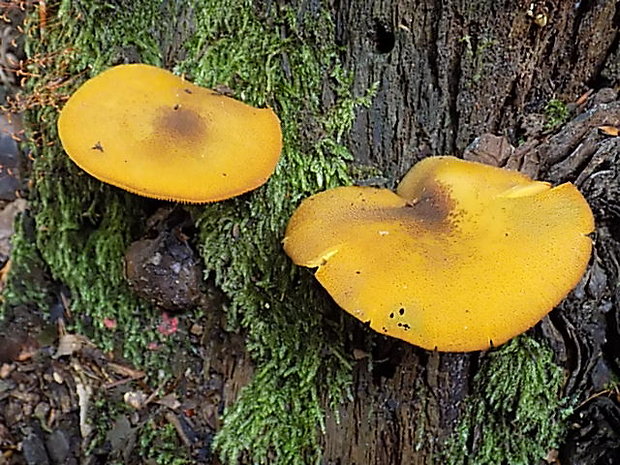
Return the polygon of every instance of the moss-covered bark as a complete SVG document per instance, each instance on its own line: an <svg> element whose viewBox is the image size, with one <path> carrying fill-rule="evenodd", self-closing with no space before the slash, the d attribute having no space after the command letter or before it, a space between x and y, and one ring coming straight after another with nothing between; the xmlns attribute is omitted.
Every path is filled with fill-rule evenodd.
<svg viewBox="0 0 620 465"><path fill-rule="evenodd" d="M272 5L262 10L251 2L198 2L188 5L154 1L106 3L85 1L64 1L57 10L49 10L46 28L37 22L37 12L30 17L28 51L34 77L27 82L31 93L48 93L54 104L30 108L26 113L34 154L32 212L36 225L36 246L53 278L69 287L77 327L91 335L104 349L119 352L138 366L146 366L153 375L167 365L164 360L173 356L174 342L169 340L167 350L146 351L149 341L165 342L148 321L153 321L154 310L131 294L123 278L122 266L125 247L138 235L152 203L90 179L69 161L58 142L55 123L62 101L81 81L116 63L138 61L167 66L204 86L227 85L237 97L251 104L273 106L282 120L285 148L277 171L266 187L238 199L192 209L200 229L200 245L208 273L230 298L228 313L231 328L247 330L247 345L257 365L256 376L228 413L216 446L229 464L244 454L254 463L306 463L320 460L317 426L323 423L323 407L319 401L324 395L336 402L345 395L350 376L350 365L342 351L342 336L322 322L321 311L327 301L312 284L311 276L294 269L281 250L280 239L289 214L300 199L318 190L349 182L345 160L352 157L339 140L352 122L354 107L367 102L367 97L354 98L350 94L350 78L340 65L331 36L333 27L324 10L300 14L289 8ZM104 328L104 318L114 319L123 332L117 334ZM334 96L334 106L323 108L320 96L327 91ZM27 242L17 242L16 260L20 258L20 243L28 248ZM52 88L50 82L64 82L64 86ZM232 228L238 228L239 237L232 238Z"/></svg>
<svg viewBox="0 0 620 465"><path fill-rule="evenodd" d="M552 449L559 447L566 430L564 421L572 410L562 395L563 376L562 369L553 361L553 353L546 347L533 339L522 336L510 342L500 350L490 354L472 381L473 389L463 416L448 448L443 453L446 464L463 465L467 464L486 465L501 463L526 465L536 463L549 454Z"/></svg>
<svg viewBox="0 0 620 465"><path fill-rule="evenodd" d="M350 81L339 63L332 37L332 24L324 11L300 13L288 7L261 10L249 3L232 2L198 6L195 11L196 31L185 59L178 68L204 86L223 84L233 89L238 97L253 104L273 106L282 121L284 148L281 161L267 185L249 196L201 208L198 217L203 255L207 268L230 299L228 314L232 325L247 330L247 345L257 364L256 377L242 392L235 405L226 413L224 426L215 443L228 463L235 463L243 452L249 453L253 463L301 463L319 462L321 455L316 435L317 427L323 424L323 410L319 399L325 394L335 401L343 397L349 382L350 368L342 351L342 336L327 327L320 314L327 304L308 274L294 268L281 249L284 227L295 205L304 197L319 190L349 182L345 160L352 158L339 139L352 123L354 107L368 100L350 96ZM329 108L322 108L321 95L325 92L335 93L335 104Z"/></svg>

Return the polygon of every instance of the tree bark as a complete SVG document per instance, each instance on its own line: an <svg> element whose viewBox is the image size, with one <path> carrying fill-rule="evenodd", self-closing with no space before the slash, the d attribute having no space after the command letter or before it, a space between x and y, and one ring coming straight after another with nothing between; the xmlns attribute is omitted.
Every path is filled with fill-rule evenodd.
<svg viewBox="0 0 620 465"><path fill-rule="evenodd" d="M620 109L615 91L602 91L597 102L569 105L572 116L581 115L556 135L544 129L544 108L552 98L574 103L583 93L618 84L618 32L620 4L610 1L570 2L536 2L396 1L343 1L332 4L337 23L337 38L343 49L346 65L354 71L357 94L377 82L379 87L370 109L361 109L348 142L358 162L381 168L390 188L415 162L429 155L451 154L521 170L534 177L556 183L572 180L585 193L597 216L596 248L592 266L577 291L533 332L553 346L557 361L568 370L563 395L578 397L580 403L595 393L605 391L611 372L618 369L618 240L619 211L618 141L597 133L596 126L620 123ZM381 340L371 357L377 362L357 364L353 400L328 421L325 448L326 464L434 464L440 443L453 434L483 355L429 353L400 342ZM601 400L580 405L572 419L576 422L560 452L561 464L608 463L619 460L618 435L605 430L611 425L619 426L618 400L604 396ZM505 136L504 146L478 151L467 146L485 132ZM516 150L507 149L508 142L522 145ZM469 443L476 444L473 431Z"/></svg>
<svg viewBox="0 0 620 465"><path fill-rule="evenodd" d="M507 135L514 143L527 134L525 115L542 111L552 97L571 102L588 89L609 85L618 76L602 73L606 63L618 62L617 38L618 7L616 2L605 0L582 2L528 2L404 1L337 2L333 10L337 20L337 38L344 48L346 64L355 71L356 87L361 91L378 81L379 89L371 109L361 111L350 139L357 161L375 164L398 178L416 161L428 154L459 154L477 136L485 132ZM546 24L541 26L527 13L533 3L532 15L544 15Z"/></svg>

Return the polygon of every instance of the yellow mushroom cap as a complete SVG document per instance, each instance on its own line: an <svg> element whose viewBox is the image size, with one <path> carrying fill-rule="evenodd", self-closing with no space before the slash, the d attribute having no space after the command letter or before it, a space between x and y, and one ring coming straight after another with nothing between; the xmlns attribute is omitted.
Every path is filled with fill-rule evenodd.
<svg viewBox="0 0 620 465"><path fill-rule="evenodd" d="M587 266L593 245L588 235L595 227L589 204L570 182L553 188L547 183L534 181L519 173L451 157L431 157L415 165L404 178L395 193L389 190L366 187L342 187L320 193L305 199L289 221L284 241L285 251L297 265L317 268L316 277L342 308L377 331L430 350L453 351L474 351L500 345L536 324L576 286Z"/></svg>
<svg viewBox="0 0 620 465"><path fill-rule="evenodd" d="M273 172L281 153L282 137L278 118L271 109L258 109L208 89L197 86L163 69L143 64L131 64L114 67L85 82L68 100L59 117L58 130L64 149L76 164L96 178L140 195L161 199L200 203L226 199L254 189L265 183Z"/></svg>

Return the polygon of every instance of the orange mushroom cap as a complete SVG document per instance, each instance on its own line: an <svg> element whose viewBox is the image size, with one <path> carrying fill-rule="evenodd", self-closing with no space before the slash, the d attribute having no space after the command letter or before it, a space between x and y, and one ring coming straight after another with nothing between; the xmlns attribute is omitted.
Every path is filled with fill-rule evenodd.
<svg viewBox="0 0 620 465"><path fill-rule="evenodd" d="M594 230L594 220L587 202L574 186L568 183L553 188L547 183L534 181L519 173L451 157L431 157L415 165L404 178L395 193L389 190L366 187L340 187L320 193L305 199L289 221L284 241L285 251L298 266L317 267L316 277L342 308L377 331L430 350L453 351L483 350L503 343L537 323L575 287L587 267L593 244L587 234Z"/></svg>
<svg viewBox="0 0 620 465"><path fill-rule="evenodd" d="M233 197L254 189L265 183L274 170L282 150L282 136L278 118L271 109L257 109L211 90L194 85L163 69L143 64L131 64L113 67L83 84L68 100L59 117L58 128L63 147L75 163L96 178L140 195L162 199L198 203L215 201Z"/></svg>

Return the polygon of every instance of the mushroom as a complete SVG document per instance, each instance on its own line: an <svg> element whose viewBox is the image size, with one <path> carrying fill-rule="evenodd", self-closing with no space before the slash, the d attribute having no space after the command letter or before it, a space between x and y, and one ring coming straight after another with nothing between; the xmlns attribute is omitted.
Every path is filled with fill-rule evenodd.
<svg viewBox="0 0 620 465"><path fill-rule="evenodd" d="M239 195L263 185L273 172L280 156L283 141L279 121L273 110L255 108L211 90L194 85L163 69L143 64L118 65L85 82L68 100L59 117L58 128L62 144L71 159L81 168L98 179L137 194L160 199L197 203L218 201Z"/></svg>
<svg viewBox="0 0 620 465"><path fill-rule="evenodd" d="M303 201L290 220L284 239L284 250L297 265L316 268L316 278L342 308L375 330L430 350L451 351L472 351L497 346L532 327L559 303L579 281L589 261L592 243L588 235L594 228L593 215L583 196L570 182L553 188L548 183L535 181L520 173L449 157L430 157L415 165L402 180L395 193L386 189L353 186L336 188L312 196Z"/></svg>

